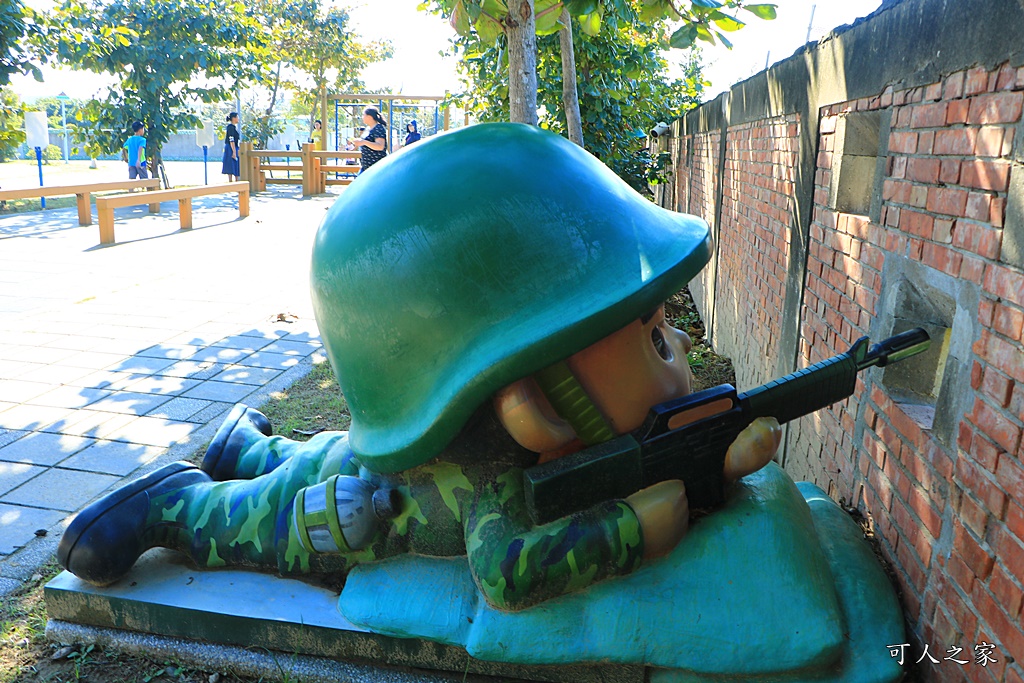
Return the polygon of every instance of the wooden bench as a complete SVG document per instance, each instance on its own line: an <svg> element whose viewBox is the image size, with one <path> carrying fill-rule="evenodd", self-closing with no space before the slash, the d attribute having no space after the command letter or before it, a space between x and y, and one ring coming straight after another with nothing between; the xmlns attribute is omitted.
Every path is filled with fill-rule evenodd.
<svg viewBox="0 0 1024 683"><path fill-rule="evenodd" d="M83 226L91 225L91 194L96 192L129 190L138 189L158 189L160 185L160 179L146 179L128 180L63 186L39 187L8 190L0 190L0 200L9 200L42 197L76 195L77 201L79 224ZM138 203L150 203L150 212L155 213L159 211L158 204L147 202Z"/></svg>
<svg viewBox="0 0 1024 683"><path fill-rule="evenodd" d="M124 207L151 203L175 200L179 201L180 225L181 229L192 229L192 209L191 200L195 197L237 192L240 217L249 216L249 182L233 182L226 183L148 192L144 194L126 194L97 198L96 202L99 221L100 244L111 244L115 242L114 225L114 209Z"/></svg>

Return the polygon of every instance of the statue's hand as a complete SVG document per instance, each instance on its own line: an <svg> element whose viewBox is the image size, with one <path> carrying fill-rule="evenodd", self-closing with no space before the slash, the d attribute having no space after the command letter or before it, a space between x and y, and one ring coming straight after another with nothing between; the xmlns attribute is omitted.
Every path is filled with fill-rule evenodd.
<svg viewBox="0 0 1024 683"><path fill-rule="evenodd" d="M781 427L774 417L758 417L740 433L729 447L725 458L724 475L726 481L731 482L762 468L771 460L777 450L781 440Z"/></svg>
<svg viewBox="0 0 1024 683"><path fill-rule="evenodd" d="M636 514L642 530L644 543L644 560L665 555L675 547L685 534L688 528L689 508L684 483L680 480L667 480L653 485L627 497L626 501Z"/></svg>

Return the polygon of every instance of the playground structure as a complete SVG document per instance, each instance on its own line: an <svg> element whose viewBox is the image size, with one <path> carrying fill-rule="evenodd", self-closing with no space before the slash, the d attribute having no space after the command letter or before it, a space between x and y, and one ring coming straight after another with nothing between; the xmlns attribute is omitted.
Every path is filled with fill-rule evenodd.
<svg viewBox="0 0 1024 683"><path fill-rule="evenodd" d="M356 148L344 149L344 141L359 135L363 107L375 105L387 121L387 150L394 154L396 141L403 139L407 122L416 120L421 134L425 137L449 130L451 126L451 112L448 106L440 106L446 95L415 95L352 93L329 95L321 88L319 114L323 126L317 142L302 143L297 150L254 150L251 142L240 142L240 180L248 181L252 193L265 191L268 184L302 185L302 197L324 193L329 185L349 185L359 172L360 151ZM333 133L333 149L328 149L328 141ZM469 125L469 116L465 113L463 125ZM331 102L334 106L333 117L329 115ZM274 172L285 173L284 177L275 176Z"/></svg>

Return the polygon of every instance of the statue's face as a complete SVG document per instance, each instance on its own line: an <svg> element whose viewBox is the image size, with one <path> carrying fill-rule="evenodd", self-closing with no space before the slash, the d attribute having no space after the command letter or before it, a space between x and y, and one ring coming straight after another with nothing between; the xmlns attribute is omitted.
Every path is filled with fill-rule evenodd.
<svg viewBox="0 0 1024 683"><path fill-rule="evenodd" d="M587 393L618 435L639 428L652 405L691 393L691 376L687 359L692 344L689 335L667 324L662 305L650 317L639 319L570 357L566 362ZM503 389L495 397L496 410L505 427L521 446L540 453L561 449L574 440L575 435L569 426L558 417L533 380L527 377Z"/></svg>

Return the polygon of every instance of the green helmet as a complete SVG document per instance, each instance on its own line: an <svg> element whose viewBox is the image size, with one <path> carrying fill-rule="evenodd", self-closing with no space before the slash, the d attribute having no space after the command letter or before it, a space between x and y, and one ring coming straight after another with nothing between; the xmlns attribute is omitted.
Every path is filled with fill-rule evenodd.
<svg viewBox="0 0 1024 683"><path fill-rule="evenodd" d="M373 166L344 191L325 217L314 242L311 276L313 306L323 342L351 411L350 445L365 466L379 472L395 472L422 464L438 455L484 401L504 386L567 357L646 314L687 283L709 260L712 248L707 224L697 217L666 211L640 196L593 156L558 135L524 124L478 124L421 142Z"/></svg>

